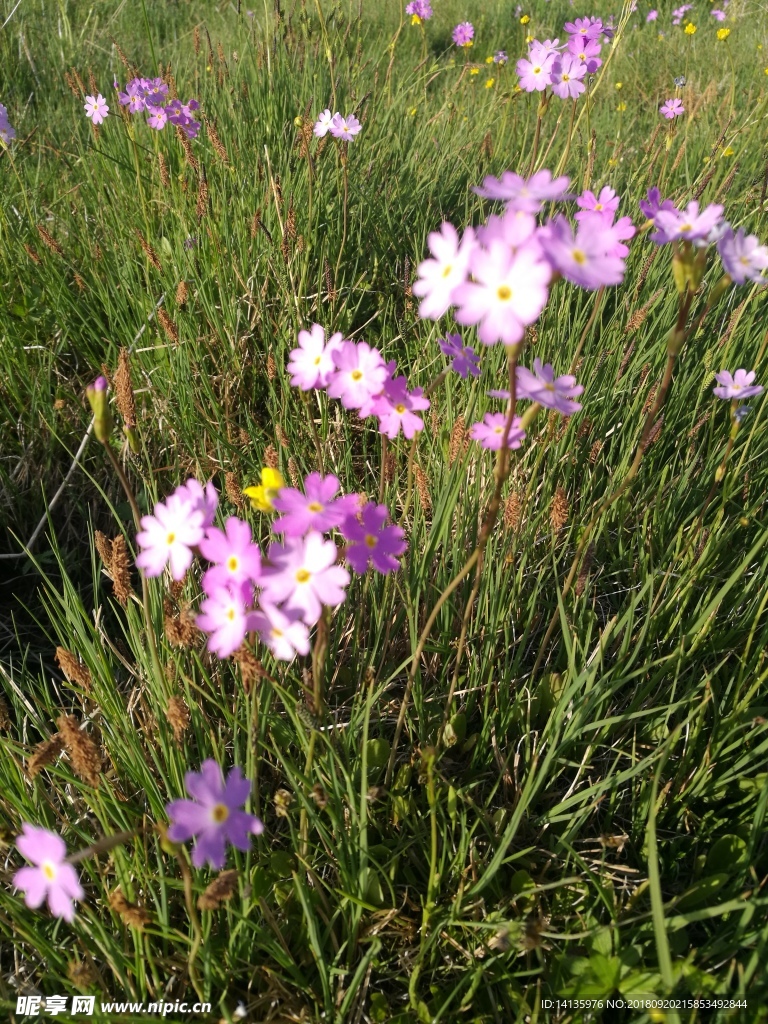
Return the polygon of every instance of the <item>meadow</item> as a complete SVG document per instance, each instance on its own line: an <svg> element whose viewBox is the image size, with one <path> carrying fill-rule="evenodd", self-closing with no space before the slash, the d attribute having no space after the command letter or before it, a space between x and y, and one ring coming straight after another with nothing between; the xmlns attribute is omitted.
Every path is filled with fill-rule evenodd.
<svg viewBox="0 0 768 1024"><path fill-rule="evenodd" d="M768 1020L768 665L768 555L765 272L768 265L768 16L757 3L592 7L554 0L433 0L431 5L349 0L194 1L0 0L0 1004L9 1019L333 1022L337 1024Z"/></svg>

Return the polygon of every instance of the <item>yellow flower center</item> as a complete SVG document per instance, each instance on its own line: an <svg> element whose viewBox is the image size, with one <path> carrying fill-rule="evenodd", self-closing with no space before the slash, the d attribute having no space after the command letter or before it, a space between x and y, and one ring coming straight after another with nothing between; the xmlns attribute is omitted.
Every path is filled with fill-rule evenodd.
<svg viewBox="0 0 768 1024"><path fill-rule="evenodd" d="M365 538L365 543L369 548L373 548L377 545L377 540L375 536L368 534Z"/></svg>
<svg viewBox="0 0 768 1024"><path fill-rule="evenodd" d="M447 265L444 269L442 276L445 280L450 274L452 270L452 266L451 265Z"/></svg>
<svg viewBox="0 0 768 1024"><path fill-rule="evenodd" d="M351 378L355 381L362 379L363 375L360 370L354 370L351 374Z"/></svg>
<svg viewBox="0 0 768 1024"><path fill-rule="evenodd" d="M316 501L310 503L307 507L309 511L317 513L323 511L323 505Z"/></svg>
<svg viewBox="0 0 768 1024"><path fill-rule="evenodd" d="M230 608L227 613L227 617L230 621L234 621L235 617L236 614L234 609Z"/></svg>
<svg viewBox="0 0 768 1024"><path fill-rule="evenodd" d="M271 635L274 637L279 637L277 638L284 636L283 631L275 627L271 629Z"/></svg>
<svg viewBox="0 0 768 1024"><path fill-rule="evenodd" d="M48 860L42 863L41 868L44 875L49 881L53 881L57 875L57 871L56 867L52 861Z"/></svg>
<svg viewBox="0 0 768 1024"><path fill-rule="evenodd" d="M583 265L586 261L586 257L583 251L577 249L573 250L572 254L574 261L580 265Z"/></svg>
<svg viewBox="0 0 768 1024"><path fill-rule="evenodd" d="M499 300L504 301L509 301L512 296L512 292L510 288L506 285L501 285L497 290L497 296Z"/></svg>
<svg viewBox="0 0 768 1024"><path fill-rule="evenodd" d="M595 205L594 209L597 211L601 211L603 208L603 204L599 203Z"/></svg>
<svg viewBox="0 0 768 1024"><path fill-rule="evenodd" d="M238 569L239 561L236 556L230 556L227 562L227 566L230 571L234 572Z"/></svg>
<svg viewBox="0 0 768 1024"><path fill-rule="evenodd" d="M176 536L174 532L169 532L166 538L166 544L171 545L174 543Z"/></svg>
<svg viewBox="0 0 768 1024"><path fill-rule="evenodd" d="M537 74L541 73L541 67L535 67L533 70L534 75L535 74Z"/></svg>
<svg viewBox="0 0 768 1024"><path fill-rule="evenodd" d="M406 408L402 403L400 403L395 406L395 411L400 415L401 415L405 412Z"/></svg>
<svg viewBox="0 0 768 1024"><path fill-rule="evenodd" d="M688 232L688 231L692 230L692 224L688 223L685 223L687 224L682 225L680 229L681 232Z"/></svg>
<svg viewBox="0 0 768 1024"><path fill-rule="evenodd" d="M321 357L319 356L317 356L314 360L314 364L315 366L320 365L321 361Z"/></svg>
<svg viewBox="0 0 768 1024"><path fill-rule="evenodd" d="M305 569L301 569L296 573L295 578L297 582L303 584L307 582L310 578L310 573Z"/></svg>
<svg viewBox="0 0 768 1024"><path fill-rule="evenodd" d="M227 806L222 803L215 805L212 811L212 817L215 822L220 824L224 822L228 819L230 812Z"/></svg>
<svg viewBox="0 0 768 1024"><path fill-rule="evenodd" d="M562 81L567 82L570 80L570 76L568 74L564 73L562 76Z"/></svg>

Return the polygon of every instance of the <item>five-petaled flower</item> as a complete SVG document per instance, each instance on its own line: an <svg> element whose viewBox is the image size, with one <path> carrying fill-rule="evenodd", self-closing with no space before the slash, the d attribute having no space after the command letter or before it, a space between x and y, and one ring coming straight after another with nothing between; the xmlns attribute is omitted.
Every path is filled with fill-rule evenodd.
<svg viewBox="0 0 768 1024"><path fill-rule="evenodd" d="M74 867L66 861L66 845L59 835L45 829L24 822L21 833L16 840L17 849L33 866L25 866L18 870L13 877L13 885L24 892L26 905L32 909L38 908L46 898L52 914L69 922L73 921L75 914L73 902L83 898L84 892Z"/></svg>
<svg viewBox="0 0 768 1024"><path fill-rule="evenodd" d="M99 93L97 97L91 96L86 96L84 107L87 117L92 120L93 125L98 125L102 123L108 115L110 109L106 102L105 98Z"/></svg>

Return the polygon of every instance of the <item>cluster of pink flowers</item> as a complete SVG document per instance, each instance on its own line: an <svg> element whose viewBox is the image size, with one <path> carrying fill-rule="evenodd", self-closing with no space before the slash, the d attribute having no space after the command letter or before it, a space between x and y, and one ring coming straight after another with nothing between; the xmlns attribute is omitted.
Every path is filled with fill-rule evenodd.
<svg viewBox="0 0 768 1024"><path fill-rule="evenodd" d="M463 22L456 25L452 32L452 39L455 45L461 47L469 47L473 46L474 28L470 22Z"/></svg>
<svg viewBox="0 0 768 1024"><path fill-rule="evenodd" d="M659 109L660 114L664 117L671 120L683 114L685 109L680 98L672 98L665 101L665 102Z"/></svg>
<svg viewBox="0 0 768 1024"><path fill-rule="evenodd" d="M681 24L685 15L694 6L691 4L684 4L672 11L672 24L676 26Z"/></svg>
<svg viewBox="0 0 768 1024"><path fill-rule="evenodd" d="M0 103L0 141L7 146L16 134L8 119L8 115L6 107Z"/></svg>
<svg viewBox="0 0 768 1024"><path fill-rule="evenodd" d="M563 99L576 98L585 91L584 79L588 74L592 74L602 65L600 36L611 32L600 19L591 17L575 20L564 25L569 40L561 45L559 39L541 41L534 39L530 44L527 58L518 61L517 68L521 88L528 92L543 91L549 86L555 95Z"/></svg>
<svg viewBox="0 0 768 1024"><path fill-rule="evenodd" d="M412 0L412 2L408 3L405 9L405 13L420 21L429 20L433 15L430 0Z"/></svg>
<svg viewBox="0 0 768 1024"><path fill-rule="evenodd" d="M349 142L361 131L362 126L354 114L344 118L337 112L332 115L328 107L320 115L314 126L314 134L318 137L323 137L329 132L335 138Z"/></svg>
<svg viewBox="0 0 768 1024"><path fill-rule="evenodd" d="M588 191L579 200L580 209L575 227L561 214L541 225L536 217L545 202L567 199L568 177L553 178L550 172L542 169L527 180L508 170L500 179L489 177L474 191L486 198L505 201L506 209L502 215L491 214L486 224L477 228L467 227L462 235L447 221L427 238L432 258L421 262L412 292L421 298L420 316L437 320L454 305L456 322L463 325L478 325L478 337L486 346L500 341L507 345L520 343L526 327L537 320L547 302L552 281L559 276L589 290L622 282L628 248L622 243L634 235L634 227L628 217L613 221L619 201L612 189L603 189L598 198Z"/></svg>
<svg viewBox="0 0 768 1024"><path fill-rule="evenodd" d="M272 525L273 532L284 535L282 542L271 542L264 559L248 524L234 515L227 519L222 530L212 525L219 498L211 482L204 487L192 478L141 519L142 530L137 536L137 565L149 576L159 576L168 564L173 579L182 580L197 554L211 563L202 578L203 598L197 620L198 628L209 634L208 649L223 659L239 648L249 633L256 632L279 661L309 652L309 630L319 619L324 607L336 607L344 601L350 573L338 562L340 551L323 533L338 528L347 544L343 555L356 572L365 573L369 563L379 572L388 573L399 566L396 557L406 549L401 528L384 524L389 513L384 505L364 505L359 494L337 497L339 479L312 473L306 478L304 492L282 487L272 504L282 514Z"/></svg>
<svg viewBox="0 0 768 1024"><path fill-rule="evenodd" d="M180 127L190 139L197 137L200 129L200 122L194 119L193 113L200 108L197 100L191 99L184 103L177 99L168 101L168 85L160 78L135 78L128 82L124 91L119 91L119 84L115 82L120 104L128 108L131 114L146 112L148 126L156 130L162 130L167 123Z"/></svg>
<svg viewBox="0 0 768 1024"><path fill-rule="evenodd" d="M419 387L409 392L405 376L394 376L397 365L393 362L386 363L378 350L364 342L356 343L344 339L339 332L327 339L322 325L314 324L309 331L301 330L298 336L299 347L291 351L287 368L293 385L303 390L325 389L329 397L339 399L345 408L358 410L360 418L376 416L379 422L379 431L391 439L396 438L401 429L406 438L412 439L415 433L423 429L423 419L417 414L429 408L430 403Z"/></svg>

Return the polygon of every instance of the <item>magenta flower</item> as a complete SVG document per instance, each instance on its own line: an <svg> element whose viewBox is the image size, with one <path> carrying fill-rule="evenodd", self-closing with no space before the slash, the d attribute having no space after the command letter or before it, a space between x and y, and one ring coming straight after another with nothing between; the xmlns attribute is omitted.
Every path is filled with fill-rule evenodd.
<svg viewBox="0 0 768 1024"><path fill-rule="evenodd" d="M665 101L659 109L659 111L662 115L664 117L671 120L683 114L685 109L680 98L672 98Z"/></svg>
<svg viewBox="0 0 768 1024"><path fill-rule="evenodd" d="M0 141L6 145L16 136L16 132L10 124L6 107L0 103Z"/></svg>
<svg viewBox="0 0 768 1024"><path fill-rule="evenodd" d="M136 564L149 577L160 576L166 564L170 564L172 577L176 580L182 580L193 560L193 551L204 538L204 513L177 494L172 494L165 503L159 502L154 506L153 515L145 515L141 520L142 531L137 534L136 540L141 550L136 559Z"/></svg>
<svg viewBox="0 0 768 1024"><path fill-rule="evenodd" d="M735 284L744 284L747 280L763 284L768 283L764 272L768 267L768 247L760 244L757 236L751 235L747 236L743 228L739 228L735 235L730 224L726 224L725 229L718 240L717 246L725 271Z"/></svg>
<svg viewBox="0 0 768 1024"><path fill-rule="evenodd" d="M250 835L260 835L265 829L259 818L240 809L250 796L251 782L243 777L241 769L236 766L232 768L225 782L221 767L211 758L203 762L200 773L189 772L185 774L185 789L192 799L178 799L170 802L165 808L170 821L167 836L172 842L181 843L195 837L191 860L194 866L201 869L207 861L216 871L224 867L227 843L245 852L250 848Z"/></svg>
<svg viewBox="0 0 768 1024"><path fill-rule="evenodd" d="M408 3L405 9L405 13L418 18L423 21L428 20L433 16L430 0L412 0L412 2Z"/></svg>
<svg viewBox="0 0 768 1024"><path fill-rule="evenodd" d="M571 282L587 289L596 289L603 286L621 284L625 269L623 261L611 252L617 241L610 225L606 225L599 216L593 216L579 223L576 234L566 218L559 214L556 218L548 223L540 232L541 244L545 254L554 269Z"/></svg>
<svg viewBox="0 0 768 1024"><path fill-rule="evenodd" d="M656 21L658 17L658 10L653 9L648 12L646 18L646 22L648 23Z"/></svg>
<svg viewBox="0 0 768 1024"><path fill-rule="evenodd" d="M564 53L553 63L551 71L551 88L553 93L563 99L576 98L586 90L582 80L587 75L587 66L570 53Z"/></svg>
<svg viewBox="0 0 768 1024"><path fill-rule="evenodd" d="M415 433L423 429L423 419L416 413L430 408L430 400L424 397L421 387L408 392L406 378L402 376L387 381L382 394L374 399L369 412L379 418L379 431L391 439L397 437L401 428L405 437L410 440Z"/></svg>
<svg viewBox="0 0 768 1024"><path fill-rule="evenodd" d="M602 64L602 60L598 58L601 51L601 45L596 39L578 35L569 37L568 48L568 52L586 65L587 73L592 75Z"/></svg>
<svg viewBox="0 0 768 1024"><path fill-rule="evenodd" d="M98 125L102 123L108 115L110 109L106 102L105 98L99 93L95 98L92 96L86 96L84 107L87 117L92 120L93 125Z"/></svg>
<svg viewBox="0 0 768 1024"><path fill-rule="evenodd" d="M277 660L289 662L298 654L305 655L309 653L310 648L309 629L301 619L301 613L297 611L287 611L262 602L260 608L254 615L254 626L261 640L269 649Z"/></svg>
<svg viewBox="0 0 768 1024"><path fill-rule="evenodd" d="M332 541L324 539L320 533L312 531L303 538L290 538L283 544L271 543L268 554L269 565L264 568L262 577L263 603L279 605L285 603L285 610L296 610L300 612L305 623L311 627L321 616L323 606L336 607L344 601L346 596L345 589L350 580L348 572L341 566L335 564L338 554L336 546Z"/></svg>
<svg viewBox="0 0 768 1024"><path fill-rule="evenodd" d="M582 405L573 400L585 390L582 385L577 384L574 375L565 375L555 378L552 364L542 364L541 359L535 358L533 372L522 366L518 366L516 372L517 397L521 399L526 398L566 415L570 415L580 410Z"/></svg>
<svg viewBox="0 0 768 1024"><path fill-rule="evenodd" d="M128 107L131 114L135 114L141 112L145 107L145 102L143 94L140 87L140 79L135 79L128 83L124 92L118 92L118 98L121 105Z"/></svg>
<svg viewBox="0 0 768 1024"><path fill-rule="evenodd" d="M201 511L203 515L202 525L205 530L212 526L218 505L218 494L211 480L204 487L194 478L189 478L186 483L176 488L174 494L190 504L193 510Z"/></svg>
<svg viewBox="0 0 768 1024"><path fill-rule="evenodd" d="M178 99L174 99L164 109L168 121L172 124L181 128L189 138L196 138L200 129L200 122L194 119L191 113L199 108L199 102L191 98L185 105Z"/></svg>
<svg viewBox="0 0 768 1024"><path fill-rule="evenodd" d="M660 210L675 211L674 203L669 198L662 201L660 191L656 186L647 190L647 199L639 201L639 206L641 210L649 220L654 220Z"/></svg>
<svg viewBox="0 0 768 1024"><path fill-rule="evenodd" d="M146 109L150 115L147 119L147 124L152 128L156 130L162 130L165 126L168 120L168 116L164 108L160 106L151 106L148 104Z"/></svg>
<svg viewBox="0 0 768 1024"><path fill-rule="evenodd" d="M589 38L597 38L603 31L603 23L599 18L591 17L577 19L573 22L568 22L564 24L565 31L571 35L580 35Z"/></svg>
<svg viewBox="0 0 768 1024"><path fill-rule="evenodd" d="M468 272L469 262L476 245L475 233L471 227L467 227L461 239L452 224L444 221L439 231L428 234L428 246L433 258L422 261L417 268L418 278L412 286L413 294L423 299L419 307L419 316L436 320L446 312L452 303L452 294L456 287L465 282Z"/></svg>
<svg viewBox="0 0 768 1024"><path fill-rule="evenodd" d="M505 171L500 180L488 175L484 180L482 186L472 188L475 193L485 198L506 201L508 209L535 214L540 211L544 202L561 200L567 198L567 190L570 179L564 175L553 180L550 170L542 169L527 180L510 171Z"/></svg>
<svg viewBox="0 0 768 1024"><path fill-rule="evenodd" d="M258 583L261 573L261 554L258 546L254 544L250 525L236 516L230 516L226 521L224 531L215 527L209 527L199 545L199 549L203 557L214 564L205 574L202 580L202 589L210 596L215 590L249 581Z"/></svg>
<svg viewBox="0 0 768 1024"><path fill-rule="evenodd" d="M696 247L705 247L713 240L718 228L723 210L722 204L711 204L700 212L698 202L692 199L684 211L680 211L673 207L671 209L662 207L657 211L653 219L657 230L650 238L659 245L679 239L692 242Z"/></svg>
<svg viewBox="0 0 768 1024"><path fill-rule="evenodd" d="M577 221L584 219L592 212L614 215L618 208L620 200L612 188L605 186L597 196L590 190L585 191L576 201L581 210L574 215Z"/></svg>
<svg viewBox="0 0 768 1024"><path fill-rule="evenodd" d="M722 371L715 375L720 386L713 389L713 393L719 398L729 400L740 400L759 395L763 392L764 387L753 383L757 372L739 368L733 376L727 371Z"/></svg>
<svg viewBox="0 0 768 1024"><path fill-rule="evenodd" d="M507 207L501 216L492 213L485 225L479 226L476 230L476 236L481 245L487 249L495 241L499 241L506 245L512 252L516 252L524 247L528 247L540 253L537 235L537 220L532 214Z"/></svg>
<svg viewBox="0 0 768 1024"><path fill-rule="evenodd" d="M353 114L346 118L337 113L333 118L330 125L330 131L333 136L344 141L351 141L361 131L362 127L360 123Z"/></svg>
<svg viewBox="0 0 768 1024"><path fill-rule="evenodd" d="M201 602L196 624L199 629L209 634L208 649L222 659L228 657L242 645L248 632L255 630L253 612L249 610L253 600L253 591L250 583L242 582L228 587L224 586L209 589L206 598Z"/></svg>
<svg viewBox="0 0 768 1024"><path fill-rule="evenodd" d="M346 409L360 409L372 398L381 393L388 376L387 366L377 349L370 347L365 341L358 344L345 340L332 354L335 370L328 383L327 390L329 397L339 398Z"/></svg>
<svg viewBox="0 0 768 1024"><path fill-rule="evenodd" d="M710 12L712 17L714 17L716 21L721 22L725 20L727 15L725 11L718 9L714 9Z"/></svg>
<svg viewBox="0 0 768 1024"><path fill-rule="evenodd" d="M319 116L314 126L313 131L317 137L324 137L330 129L334 118L338 116L338 112L331 114L330 109L326 108Z"/></svg>
<svg viewBox="0 0 768 1024"><path fill-rule="evenodd" d="M506 413L487 413L481 422L476 422L470 427L469 436L480 443L483 448L494 450L501 449L507 417ZM521 427L521 417L515 415L507 436L507 447L511 449L518 449L526 435L525 431Z"/></svg>
<svg viewBox="0 0 768 1024"><path fill-rule="evenodd" d="M474 30L473 25L469 22L463 22L455 26L452 33L452 38L455 45L462 47L467 47L472 46L472 42L474 34Z"/></svg>
<svg viewBox="0 0 768 1024"><path fill-rule="evenodd" d="M333 360L333 353L340 350L344 342L341 332L334 333L326 344L324 328L318 324L313 324L309 331L301 330L298 335L299 347L290 352L287 369L291 379L291 384L304 390L325 388L336 369Z"/></svg>
<svg viewBox="0 0 768 1024"><path fill-rule="evenodd" d="M523 338L525 327L536 320L546 304L551 273L549 265L542 259L538 246L524 247L514 253L500 241L493 241L487 249L478 249L473 256L471 266L473 281L460 286L454 294L454 301L458 307L454 318L462 325L479 324L478 334L479 340L488 345L502 340L506 345L516 344Z"/></svg>
<svg viewBox="0 0 768 1024"><path fill-rule="evenodd" d="M75 915L73 901L83 899L84 893L74 867L66 861L66 846L60 836L48 830L23 822L22 833L16 840L16 848L34 867L24 866L13 875L13 885L25 893L25 903L31 909L37 909L47 897L48 908L54 916L71 923Z"/></svg>
<svg viewBox="0 0 768 1024"><path fill-rule="evenodd" d="M552 69L555 58L554 54L545 51L539 47L531 46L528 57L518 60L516 68L521 89L528 92L542 91L552 83Z"/></svg>
<svg viewBox="0 0 768 1024"><path fill-rule="evenodd" d="M479 376L479 357L472 347L464 345L459 334L454 333L447 335L445 339L439 339L439 345L442 351L451 360L451 369L458 373L465 380L468 375Z"/></svg>
<svg viewBox="0 0 768 1024"><path fill-rule="evenodd" d="M356 573L363 575L367 570L369 563L378 572L385 575L399 568L397 557L407 549L403 529L396 525L385 526L388 516L387 506L367 503L358 516L348 516L342 531L348 542L345 557Z"/></svg>
<svg viewBox="0 0 768 1024"><path fill-rule="evenodd" d="M273 507L284 514L273 522L272 529L275 533L281 533L288 537L301 537L311 530L323 533L342 525L348 515L355 511L359 497L355 494L335 498L340 486L338 478L332 475L324 477L314 471L305 478L305 494L294 488L282 488L277 497L273 499Z"/></svg>

